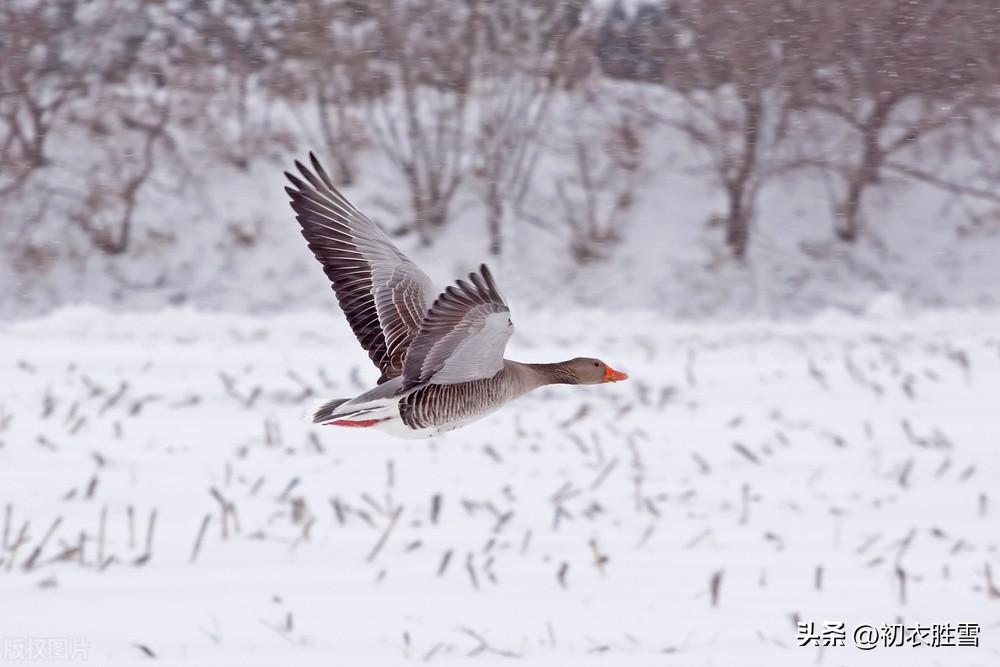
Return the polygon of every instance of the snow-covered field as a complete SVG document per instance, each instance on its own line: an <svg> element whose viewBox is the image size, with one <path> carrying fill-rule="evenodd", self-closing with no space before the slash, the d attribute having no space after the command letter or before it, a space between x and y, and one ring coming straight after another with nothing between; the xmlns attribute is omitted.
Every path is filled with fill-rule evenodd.
<svg viewBox="0 0 1000 667"><path fill-rule="evenodd" d="M258 318L171 310L145 315L114 315L82 307L0 327L0 663L70 656L93 665L135 665L150 659L188 665L387 665L414 662L495 664L517 656L526 665L1000 665L1000 458L1000 317L958 314L862 321L826 314L804 324L674 324L644 312L515 315L518 328L507 355L528 362L595 354L634 378L614 386L550 388L529 396L484 421L432 441L401 441L370 432L313 428L300 417L315 400L353 394L376 377L342 320L322 313ZM884 624L979 623L980 647L896 648L798 647L796 621Z"/></svg>

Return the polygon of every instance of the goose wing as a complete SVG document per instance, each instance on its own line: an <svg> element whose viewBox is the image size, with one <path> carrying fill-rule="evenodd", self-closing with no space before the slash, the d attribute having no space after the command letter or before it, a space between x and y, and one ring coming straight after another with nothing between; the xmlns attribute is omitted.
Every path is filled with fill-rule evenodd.
<svg viewBox="0 0 1000 667"><path fill-rule="evenodd" d="M508 308L498 291L490 271L484 263L478 271L469 275L469 282L460 279L454 286L450 286L435 300L412 342L404 364L403 379L405 388L428 382L435 384L453 384L491 377L502 369L505 346L514 331Z"/></svg>
<svg viewBox="0 0 1000 667"><path fill-rule="evenodd" d="M295 164L301 177L285 172L292 187L285 188L305 239L330 281L339 303L354 333L382 374L379 383L400 375L408 349L432 303L435 290L429 277L396 248L385 233L346 199L335 187L316 157L310 152L311 170L296 160Z"/></svg>

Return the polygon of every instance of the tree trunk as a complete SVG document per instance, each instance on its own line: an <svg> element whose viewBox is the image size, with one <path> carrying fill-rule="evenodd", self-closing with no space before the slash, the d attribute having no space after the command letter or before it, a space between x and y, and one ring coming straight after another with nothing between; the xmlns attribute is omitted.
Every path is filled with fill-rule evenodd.
<svg viewBox="0 0 1000 667"><path fill-rule="evenodd" d="M848 185L848 189L845 199L840 208L840 222L836 228L835 233L838 239L847 243L854 243L859 236L860 226L859 216L861 200L864 188L861 172L860 171L852 176Z"/></svg>
<svg viewBox="0 0 1000 667"><path fill-rule="evenodd" d="M741 261L745 258L749 243L750 225L753 212L753 179L756 172L761 120L763 112L763 101L758 90L744 91L742 96L744 112L743 147L739 168L734 176L728 180L727 187L729 209L726 221L726 242L735 258Z"/></svg>
<svg viewBox="0 0 1000 667"><path fill-rule="evenodd" d="M862 157L860 165L848 175L847 191L839 209L839 223L835 230L836 237L844 242L853 243L858 239L861 231L861 207L864 193L868 186L878 183L880 170L885 156L885 152L879 141L882 130L896 102L895 98L885 98L877 102L871 113L862 126Z"/></svg>
<svg viewBox="0 0 1000 667"><path fill-rule="evenodd" d="M488 219L487 219L489 239L489 252L494 256L500 256L502 249L502 236L501 231L503 215L503 204L500 197L498 182L494 180L489 183L488 188Z"/></svg>
<svg viewBox="0 0 1000 667"><path fill-rule="evenodd" d="M741 261L745 258L749 240L749 213L744 207L742 201L742 194L738 192L731 192L729 198L729 211L726 221L726 242L730 249L734 258Z"/></svg>

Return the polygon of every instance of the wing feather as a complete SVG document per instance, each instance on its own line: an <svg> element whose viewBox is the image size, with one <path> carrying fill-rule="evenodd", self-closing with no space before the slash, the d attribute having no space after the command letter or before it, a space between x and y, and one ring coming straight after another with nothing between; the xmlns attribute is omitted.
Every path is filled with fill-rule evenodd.
<svg viewBox="0 0 1000 667"><path fill-rule="evenodd" d="M396 248L386 234L337 190L314 154L310 153L311 169L296 161L297 175L285 172L292 187L285 187L307 243L329 279L342 309L359 342L382 373L379 383L401 375L408 349L433 301L434 288L426 274Z"/></svg>
<svg viewBox="0 0 1000 667"><path fill-rule="evenodd" d="M485 264L477 272L469 275L469 282L459 280L440 294L421 323L418 333L411 343L403 371L404 387L410 387L427 382L435 384L453 384L491 377L502 369L504 350L513 330L508 307L497 289L491 273Z"/></svg>

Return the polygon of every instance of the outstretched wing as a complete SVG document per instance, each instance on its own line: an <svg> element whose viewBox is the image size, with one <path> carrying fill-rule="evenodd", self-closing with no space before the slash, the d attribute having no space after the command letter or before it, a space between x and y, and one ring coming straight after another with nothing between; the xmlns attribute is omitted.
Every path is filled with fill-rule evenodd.
<svg viewBox="0 0 1000 667"><path fill-rule="evenodd" d="M498 291L490 271L484 263L477 273L469 274L469 282L460 279L455 286L450 286L435 300L411 344L405 362L403 374L404 387L410 387L426 382L437 384L453 384L491 377L502 369L505 346L513 332L508 308Z"/></svg>
<svg viewBox="0 0 1000 667"><path fill-rule="evenodd" d="M286 189L308 245L321 264L331 282L339 303L354 333L382 374L379 383L400 375L408 349L433 301L434 288L428 276L396 248L385 233L339 193L315 156L310 152L312 170L295 161L301 178L286 172L286 176L293 186Z"/></svg>

